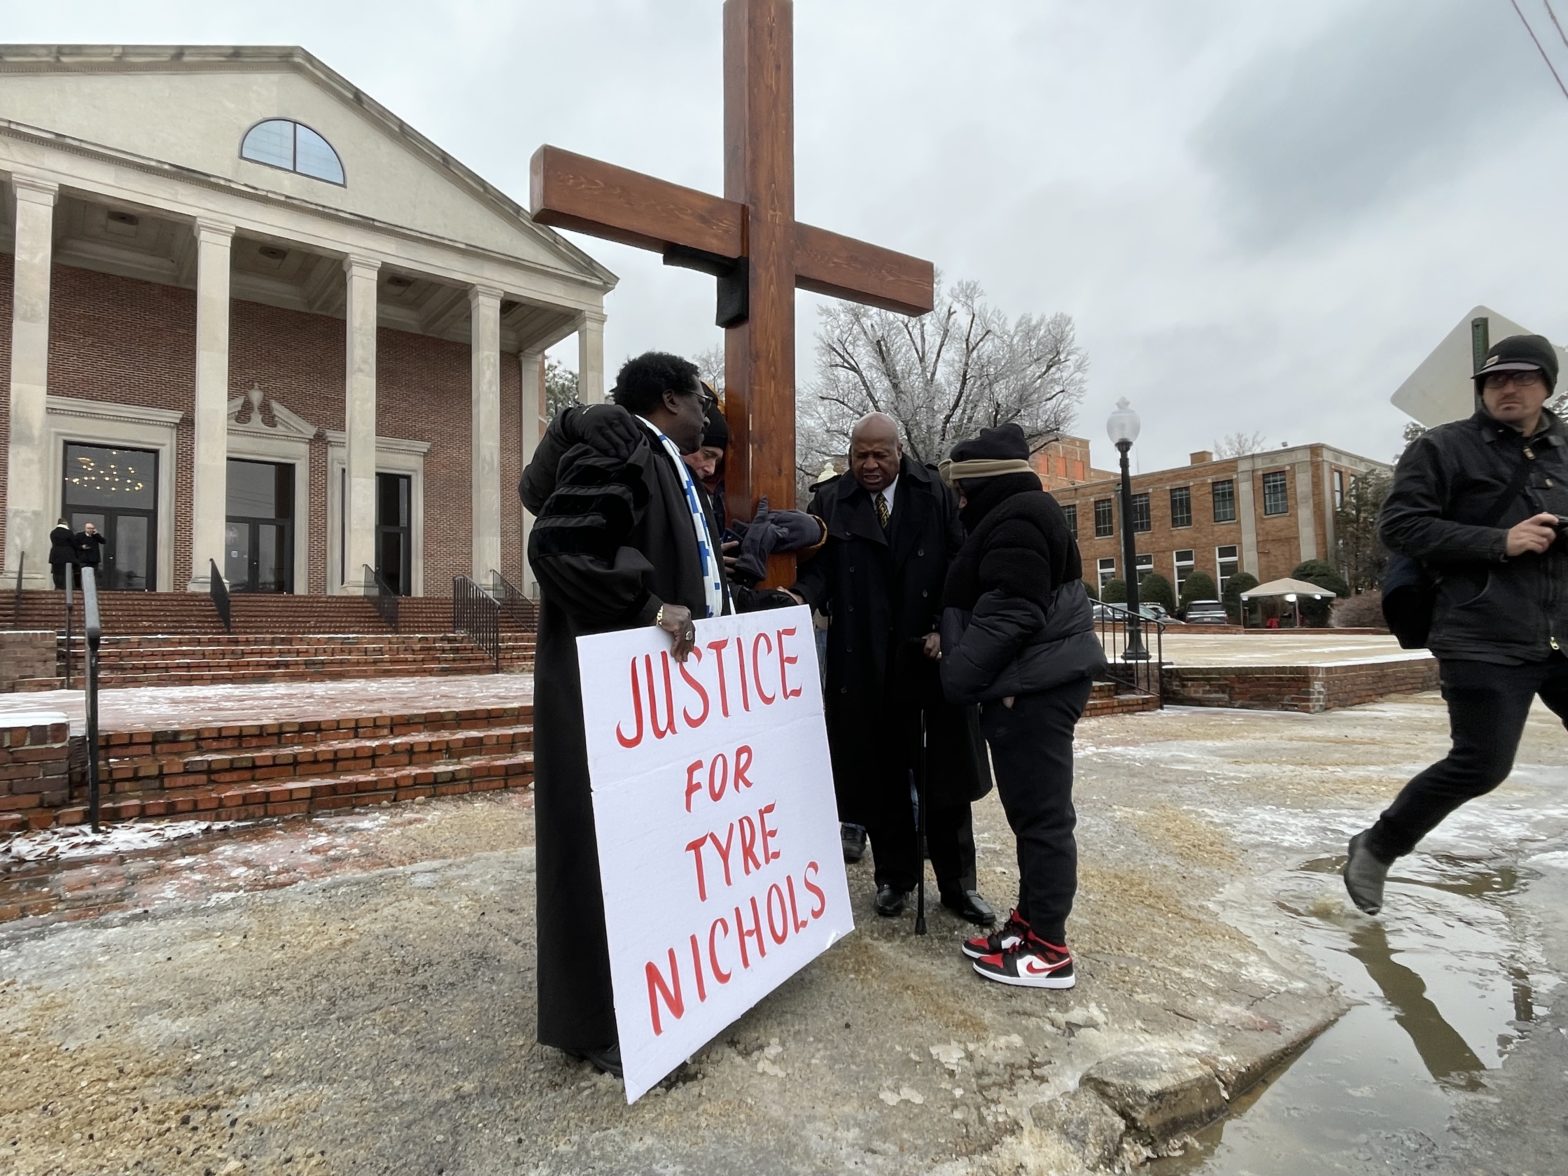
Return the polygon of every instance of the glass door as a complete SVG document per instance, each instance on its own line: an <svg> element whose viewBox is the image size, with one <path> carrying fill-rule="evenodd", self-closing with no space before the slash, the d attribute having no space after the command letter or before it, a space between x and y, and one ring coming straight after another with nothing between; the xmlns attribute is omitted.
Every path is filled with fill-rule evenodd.
<svg viewBox="0 0 1568 1176"><path fill-rule="evenodd" d="M64 482L62 492L62 514L79 538L78 548L89 553L84 562L91 566L95 563L99 587L109 590L149 591L156 588L157 488L157 456L156 452L69 443L65 447ZM103 538L103 544L89 544L81 540L89 522Z"/></svg>
<svg viewBox="0 0 1568 1176"><path fill-rule="evenodd" d="M227 511L224 573L231 591L284 593L293 592L293 528L295 467L289 463L275 463L230 459L227 463Z"/></svg>

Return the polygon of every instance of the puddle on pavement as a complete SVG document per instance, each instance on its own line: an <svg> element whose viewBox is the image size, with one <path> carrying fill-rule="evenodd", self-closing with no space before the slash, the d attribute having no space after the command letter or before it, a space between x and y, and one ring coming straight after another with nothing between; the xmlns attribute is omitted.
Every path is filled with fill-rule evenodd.
<svg viewBox="0 0 1568 1176"><path fill-rule="evenodd" d="M1389 878L1386 914L1374 920L1353 911L1338 881L1343 856L1305 862L1278 905L1303 946L1357 1004L1294 1060L1235 1102L1230 1117L1198 1134L1198 1147L1147 1167L1154 1176L1266 1176L1309 1170L1317 1174L1383 1171L1392 1156L1414 1161L1442 1138L1457 1100L1485 1090L1485 1073L1496 1068L1536 1017L1536 999L1529 966L1520 954L1504 900L1520 891L1526 881L1512 865L1429 854L1401 860Z"/></svg>

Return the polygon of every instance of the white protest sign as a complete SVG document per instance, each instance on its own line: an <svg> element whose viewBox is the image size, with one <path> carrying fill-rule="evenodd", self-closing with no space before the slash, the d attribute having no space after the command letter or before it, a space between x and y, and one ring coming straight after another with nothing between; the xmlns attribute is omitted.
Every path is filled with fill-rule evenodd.
<svg viewBox="0 0 1568 1176"><path fill-rule="evenodd" d="M782 982L854 928L844 871L810 612L796 607L697 622L697 648L684 664L673 660L669 635L653 626L578 638L584 720L618 1031L628 1103L633 1101Z"/></svg>

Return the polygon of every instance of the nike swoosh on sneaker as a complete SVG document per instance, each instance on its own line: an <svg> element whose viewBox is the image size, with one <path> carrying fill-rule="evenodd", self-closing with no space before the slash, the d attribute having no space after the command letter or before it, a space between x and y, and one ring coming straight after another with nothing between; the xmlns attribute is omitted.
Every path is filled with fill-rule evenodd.
<svg viewBox="0 0 1568 1176"><path fill-rule="evenodd" d="M1061 969L1070 962L1070 958L1065 957L1053 963L1047 963L1035 957L1023 962L1022 969L1031 975L1040 976L1047 975Z"/></svg>

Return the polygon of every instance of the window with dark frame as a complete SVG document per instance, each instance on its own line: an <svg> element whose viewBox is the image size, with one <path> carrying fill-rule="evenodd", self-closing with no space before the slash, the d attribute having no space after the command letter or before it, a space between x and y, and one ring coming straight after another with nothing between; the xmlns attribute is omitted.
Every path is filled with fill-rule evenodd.
<svg viewBox="0 0 1568 1176"><path fill-rule="evenodd" d="M1076 539L1077 529L1077 508L1076 504L1069 504L1062 507L1065 515L1068 530Z"/></svg>
<svg viewBox="0 0 1568 1176"><path fill-rule="evenodd" d="M1335 509L1337 510L1343 507L1346 490L1346 482L1345 471L1341 469L1334 469L1333 474L1333 492Z"/></svg>
<svg viewBox="0 0 1568 1176"><path fill-rule="evenodd" d="M1274 516L1288 513L1289 508L1287 482L1287 474L1283 471L1263 473L1262 480L1265 516Z"/></svg>
<svg viewBox="0 0 1568 1176"><path fill-rule="evenodd" d="M1183 593L1187 579L1193 574L1195 563L1195 552L1190 549L1174 551L1174 568L1175 592L1179 601Z"/></svg>
<svg viewBox="0 0 1568 1176"><path fill-rule="evenodd" d="M1135 533L1152 531L1150 507L1150 496L1146 492L1131 495L1132 523L1132 528Z"/></svg>
<svg viewBox="0 0 1568 1176"><path fill-rule="evenodd" d="M1234 545L1216 547L1216 563L1218 584L1222 595L1228 581L1239 571L1238 547Z"/></svg>
<svg viewBox="0 0 1568 1176"><path fill-rule="evenodd" d="M1114 534L1114 521L1113 504L1111 498L1095 499L1094 506L1094 535L1099 538L1108 537Z"/></svg>
<svg viewBox="0 0 1568 1176"><path fill-rule="evenodd" d="M1103 557L1098 560L1098 572L1099 586L1102 593L1106 584L1116 576L1116 562L1114 557Z"/></svg>
<svg viewBox="0 0 1568 1176"><path fill-rule="evenodd" d="M1191 492L1190 487L1177 487L1170 490L1171 527L1176 528L1190 527L1192 523L1191 500Z"/></svg>
<svg viewBox="0 0 1568 1176"><path fill-rule="evenodd" d="M1235 491L1235 485L1233 480L1226 479L1212 483L1213 515L1215 523L1235 522L1237 518Z"/></svg>

